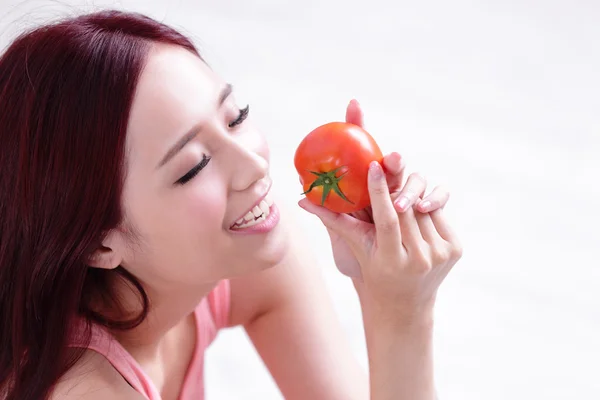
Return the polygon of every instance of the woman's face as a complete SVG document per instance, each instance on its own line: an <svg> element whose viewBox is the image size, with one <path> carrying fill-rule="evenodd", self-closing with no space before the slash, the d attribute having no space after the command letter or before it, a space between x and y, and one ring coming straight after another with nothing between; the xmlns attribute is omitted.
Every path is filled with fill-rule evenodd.
<svg viewBox="0 0 600 400"><path fill-rule="evenodd" d="M138 245L124 246L121 264L144 282L156 285L197 285L272 266L284 256L286 245L285 236L280 228L276 206L266 207L260 202L269 191L272 182L269 173L269 150L264 138L252 124L252 118L242 111L246 104L237 104L229 86L201 60L182 48L158 45L151 51L137 88L128 127L127 146L127 171L123 201L127 224L131 224L140 240ZM253 227L244 228L236 224L243 217L246 224L259 223ZM264 212L263 218L255 222L251 211L259 215ZM268 194L265 203L272 203Z"/></svg>

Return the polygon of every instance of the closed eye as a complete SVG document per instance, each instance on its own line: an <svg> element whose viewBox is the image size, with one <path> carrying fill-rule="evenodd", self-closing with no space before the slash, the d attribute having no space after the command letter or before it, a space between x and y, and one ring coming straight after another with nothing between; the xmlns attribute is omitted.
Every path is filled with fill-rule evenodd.
<svg viewBox="0 0 600 400"><path fill-rule="evenodd" d="M237 118L235 120L228 124L229 128L232 128L236 126L241 124L248 117L249 111L249 105L248 105L244 108L239 110L239 114Z"/></svg>
<svg viewBox="0 0 600 400"><path fill-rule="evenodd" d="M195 166L188 172L182 177L178 180L176 182L177 185L183 185L188 182L193 178L208 164L211 159L211 157L204 155L203 154L203 158L201 162Z"/></svg>

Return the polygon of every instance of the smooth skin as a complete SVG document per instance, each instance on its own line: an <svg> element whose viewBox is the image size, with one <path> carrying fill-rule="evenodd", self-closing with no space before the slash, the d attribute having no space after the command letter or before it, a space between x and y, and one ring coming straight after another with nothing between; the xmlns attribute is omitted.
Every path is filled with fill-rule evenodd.
<svg viewBox="0 0 600 400"><path fill-rule="evenodd" d="M195 342L193 309L221 279L231 279L231 326L243 326L286 399L411 399L433 399L433 379L430 363L431 312L436 288L459 252L449 250L453 239L441 211L449 196L444 189L434 190L421 201L426 182L414 174L402 185L405 164L396 152L384 157L386 176L369 182L373 207L353 216L328 213L325 209L301 203L307 210L319 216L331 233L336 266L342 271L358 270L353 279L361 302L369 354L370 379L355 360L336 317L319 270L307 243L291 236L293 224L282 202L278 202L282 215L279 225L269 233L257 235L236 235L228 227L270 187L269 150L263 136L254 128L251 118L234 127L240 109L232 95L222 96L226 83L199 59L179 48L157 44L153 50L139 82L128 127L128 169L123 200L127 220L109 236L90 260L91 267L111 269L121 265L141 280L154 306L147 320L133 330L113 334L145 370L165 400L176 400ZM56 385L52 399L141 399L103 357L90 350ZM195 124L199 133L168 162L159 166L166 152ZM211 156L210 164L184 186L174 183L201 161L204 153ZM347 108L347 121L362 124L362 111L354 100ZM400 214L393 208L392 197L407 196L409 205ZM135 299L125 287L120 294L133 313L137 310ZM139 240L132 244L125 233L134 228ZM349 226L358 228L351 236L343 231ZM431 203L430 209L419 209L426 200ZM446 233L439 239L437 227Z"/></svg>

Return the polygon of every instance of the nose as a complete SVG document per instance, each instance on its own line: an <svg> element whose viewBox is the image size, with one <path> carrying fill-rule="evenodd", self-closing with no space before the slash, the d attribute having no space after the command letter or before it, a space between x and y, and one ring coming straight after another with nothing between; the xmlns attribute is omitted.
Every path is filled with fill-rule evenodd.
<svg viewBox="0 0 600 400"><path fill-rule="evenodd" d="M244 191L258 181L265 178L268 174L268 170L269 166L268 161L252 148L239 143L232 144L231 155L232 176L231 183L232 189L236 191Z"/></svg>

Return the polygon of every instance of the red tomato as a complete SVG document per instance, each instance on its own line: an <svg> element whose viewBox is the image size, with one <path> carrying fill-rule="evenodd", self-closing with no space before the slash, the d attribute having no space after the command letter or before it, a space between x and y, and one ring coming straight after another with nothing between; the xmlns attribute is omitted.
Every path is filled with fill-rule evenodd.
<svg viewBox="0 0 600 400"><path fill-rule="evenodd" d="M306 197L315 204L323 206L334 212L347 213L358 211L370 205L370 201L367 183L369 164L373 161L383 162L383 155L377 144L368 132L356 125L343 122L331 122L317 128L308 134L299 145L296 151L294 161Z"/></svg>

